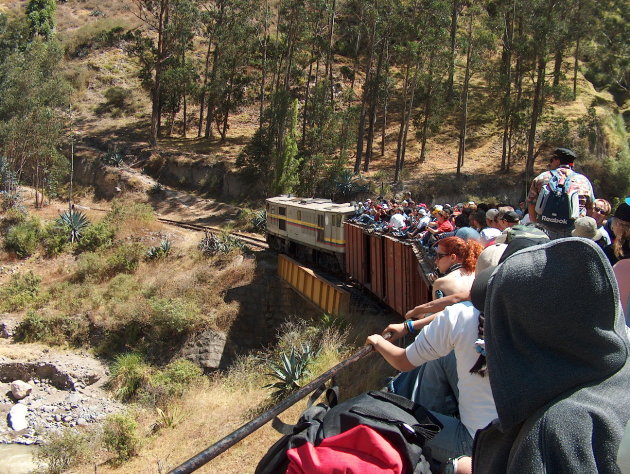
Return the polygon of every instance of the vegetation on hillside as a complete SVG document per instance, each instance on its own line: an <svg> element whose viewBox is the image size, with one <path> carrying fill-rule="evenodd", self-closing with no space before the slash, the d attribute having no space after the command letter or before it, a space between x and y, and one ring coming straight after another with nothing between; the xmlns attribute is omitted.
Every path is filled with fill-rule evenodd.
<svg viewBox="0 0 630 474"><path fill-rule="evenodd" d="M397 184L408 176L410 167L431 159L433 147L441 143L452 149L454 176L465 174L468 153L492 139L495 144L490 169L511 172L525 170L527 179L534 171L534 159L553 145L575 147L599 194L611 198L630 193L627 171L630 165L626 123L629 77L627 40L628 13L622 0L560 2L512 0L463 2L456 0L379 1L327 0L269 2L265 0L128 0L129 11L123 16L122 6L109 3L89 5L73 0L57 5L53 0L29 0L22 11L18 8L0 17L0 152L17 181L33 184L41 193L56 194L69 173L66 158L59 152L62 141L71 142L73 125L72 97L86 95L86 88L99 84L104 103L90 105L93 113L111 117L130 116L157 147L160 137L194 135L223 142L230 139L232 119L244 108L259 117L258 127L236 161L255 194L291 192L342 197L332 184L350 169L351 173L369 172L377 158L393 171L386 178ZM111 50L124 51L129 57L125 66L95 63L81 66L82 59ZM83 26L70 31L55 26L69 23L61 14L69 9L90 11ZM150 125L143 121L141 95L128 86L134 74L150 101ZM110 73L116 68L128 81L118 84Z"/></svg>

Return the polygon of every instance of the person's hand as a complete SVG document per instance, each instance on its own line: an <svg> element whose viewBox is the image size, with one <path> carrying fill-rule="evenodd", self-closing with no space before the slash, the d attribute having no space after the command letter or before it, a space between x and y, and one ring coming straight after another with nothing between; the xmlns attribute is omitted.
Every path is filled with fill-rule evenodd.
<svg viewBox="0 0 630 474"><path fill-rule="evenodd" d="M372 335L367 337L366 341L366 345L371 345L373 346L375 350L377 350L379 343L383 342L385 340L384 339L381 335L375 334Z"/></svg>
<svg viewBox="0 0 630 474"><path fill-rule="evenodd" d="M392 334L389 340L391 342L393 342L404 336L407 331L405 327L405 323L394 323L396 324L391 324L386 327L382 334L384 336L388 333Z"/></svg>

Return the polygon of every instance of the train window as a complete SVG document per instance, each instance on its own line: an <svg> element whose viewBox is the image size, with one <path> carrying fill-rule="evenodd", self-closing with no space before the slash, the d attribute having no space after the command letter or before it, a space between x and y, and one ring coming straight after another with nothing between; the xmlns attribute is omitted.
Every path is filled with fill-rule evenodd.
<svg viewBox="0 0 630 474"><path fill-rule="evenodd" d="M297 219L300 220L302 219L301 215L301 211L299 209L297 212Z"/></svg>
<svg viewBox="0 0 630 474"><path fill-rule="evenodd" d="M286 207L279 207L279 215L284 216L286 216Z"/></svg>
<svg viewBox="0 0 630 474"><path fill-rule="evenodd" d="M325 225L328 226L329 224L329 217L327 214L325 217Z"/></svg>

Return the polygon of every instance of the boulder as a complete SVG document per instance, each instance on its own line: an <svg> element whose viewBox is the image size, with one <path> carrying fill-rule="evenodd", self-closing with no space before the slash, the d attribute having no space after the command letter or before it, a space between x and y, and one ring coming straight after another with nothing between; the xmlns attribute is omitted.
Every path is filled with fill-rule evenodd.
<svg viewBox="0 0 630 474"><path fill-rule="evenodd" d="M33 388L31 385L21 380L15 380L10 384L10 388L13 396L16 400L20 400L28 396L32 392Z"/></svg>
<svg viewBox="0 0 630 474"><path fill-rule="evenodd" d="M193 338L187 341L179 353L178 356L189 360L205 369L215 369L219 368L226 342L226 334L224 333L212 330L207 330L198 334Z"/></svg>
<svg viewBox="0 0 630 474"><path fill-rule="evenodd" d="M10 427L15 431L20 431L28 428L28 422L27 418L28 410L26 406L22 404L15 404L11 409L8 416L9 422Z"/></svg>

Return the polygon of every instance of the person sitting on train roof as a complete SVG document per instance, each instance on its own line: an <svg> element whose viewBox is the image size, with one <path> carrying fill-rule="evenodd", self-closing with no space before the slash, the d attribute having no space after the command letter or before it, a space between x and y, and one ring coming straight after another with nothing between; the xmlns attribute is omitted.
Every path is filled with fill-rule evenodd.
<svg viewBox="0 0 630 474"><path fill-rule="evenodd" d="M493 243L496 238L502 233L498 226L496 219L499 214L499 210L494 208L490 209L486 212L486 224L480 232L482 245L487 246Z"/></svg>
<svg viewBox="0 0 630 474"><path fill-rule="evenodd" d="M439 234L445 232L450 232L454 229L453 225L450 221L450 214L446 210L441 210L434 214L437 219L435 222L428 224L427 231L434 235Z"/></svg>
<svg viewBox="0 0 630 474"><path fill-rule="evenodd" d="M598 246L587 239L565 238L523 250L509 257L496 269L489 282L484 310L485 315L484 336L488 375L499 418L475 435L472 469L476 473L521 472L534 473L576 472L620 472L616 460L623 433L630 417L630 398L627 393L630 382L630 346L619 302L619 292L611 266Z"/></svg>
<svg viewBox="0 0 630 474"><path fill-rule="evenodd" d="M446 295L456 293L465 289L469 289L472 284L477 259L483 250L482 246L474 240L466 241L458 237L450 237L438 241L436 248L436 253L435 264L440 276L433 284L433 299L440 298Z"/></svg>
<svg viewBox="0 0 630 474"><path fill-rule="evenodd" d="M443 358L454 350L456 362L456 372L458 396L457 401L459 418L435 409L431 401L441 402L435 399L435 392L428 391L428 399L415 401L430 411L443 425L442 430L432 439L426 442L434 459L440 463L444 463L450 458L472 453L474 434L497 417L490 384L485 372L478 347L482 347L475 343L480 333L480 309L483 309L487 279L494 268L489 268L480 273L472 287L472 302L468 301L456 304L447 308L419 333L412 344L405 348L398 347L376 333L368 337L366 343L372 345L385 359L390 365L399 370L408 371L416 367L429 368L428 362ZM395 325L391 325L384 331L392 333L392 340L396 340L407 332L415 332L407 322Z"/></svg>
<svg viewBox="0 0 630 474"><path fill-rule="evenodd" d="M603 199L595 199L593 208L589 211L588 215L593 218L596 222L599 230L602 235L603 242L607 245L610 245L612 242L611 237L605 226L606 222L606 218L611 214L612 208L611 204L607 200Z"/></svg>

